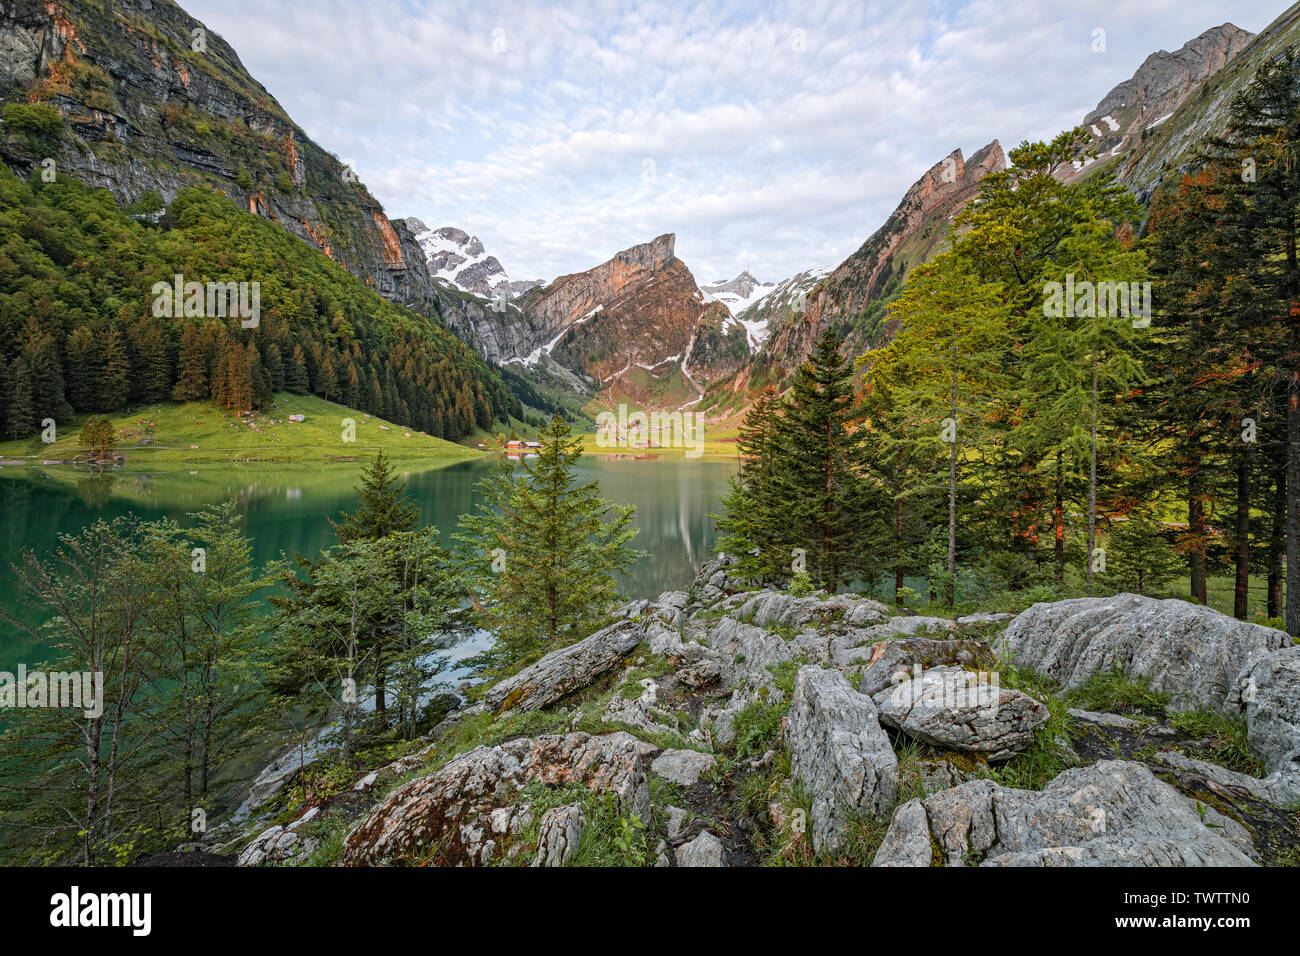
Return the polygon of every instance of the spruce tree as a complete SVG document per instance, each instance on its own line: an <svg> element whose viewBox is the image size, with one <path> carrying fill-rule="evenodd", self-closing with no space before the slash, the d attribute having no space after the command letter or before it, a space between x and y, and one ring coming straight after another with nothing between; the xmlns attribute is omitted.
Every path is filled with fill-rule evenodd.
<svg viewBox="0 0 1300 956"><path fill-rule="evenodd" d="M332 523L339 542L345 543L359 539L378 540L396 532L409 532L418 525L420 517L419 509L405 497L405 483L399 483L395 468L381 450L361 474L361 483L357 488L357 506L353 514L343 513L341 521Z"/></svg>
<svg viewBox="0 0 1300 956"><path fill-rule="evenodd" d="M738 575L743 578L782 581L789 577L788 529L784 520L785 501L778 481L781 465L777 431L781 400L774 385L763 389L746 414L737 443L740 460L738 474L731 479L728 491L722 498L723 513L717 517L717 550L737 560Z"/></svg>
<svg viewBox="0 0 1300 956"><path fill-rule="evenodd" d="M863 480L861 464L865 434L854 419L858 415L851 365L841 356L839 338L832 329L824 331L811 358L796 371L787 405L777 421L778 468L775 483L778 499L784 499L784 539L792 552L783 558L791 574L805 571L816 586L834 592L865 570L858 539L865 533L868 517L880 514L878 495Z"/></svg>
<svg viewBox="0 0 1300 956"><path fill-rule="evenodd" d="M179 376L172 393L175 400L182 402L190 402L203 401L213 396L208 379L208 372L210 357L199 328L193 324L186 324L182 330L179 357Z"/></svg>
<svg viewBox="0 0 1300 956"><path fill-rule="evenodd" d="M547 652L587 636L607 619L608 611L620 594L618 575L626 571L641 554L626 546L639 530L630 524L634 508L616 505L600 497L598 482L580 483L573 466L581 456L581 441L572 437L569 424L558 414L541 434L541 448L537 457L526 459L516 467L504 457L493 474L479 483L478 492L483 497L474 514L463 516L457 536L485 625L495 634L495 643L487 658L497 672L529 662Z"/></svg>

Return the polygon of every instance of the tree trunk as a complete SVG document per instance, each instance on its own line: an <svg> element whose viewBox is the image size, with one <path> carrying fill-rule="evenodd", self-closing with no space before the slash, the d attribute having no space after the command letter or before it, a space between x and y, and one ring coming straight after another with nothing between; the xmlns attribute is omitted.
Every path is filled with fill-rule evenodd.
<svg viewBox="0 0 1300 956"><path fill-rule="evenodd" d="M1188 479L1188 499L1189 535L1193 544L1189 554L1191 598L1203 605L1207 604L1206 555L1206 530L1204 504L1201 494L1200 474L1194 470Z"/></svg>
<svg viewBox="0 0 1300 956"><path fill-rule="evenodd" d="M1280 618L1283 614L1283 594L1285 542L1285 529L1287 506L1287 478L1284 462L1275 472L1274 502L1268 559L1267 596L1267 615L1271 618Z"/></svg>
<svg viewBox="0 0 1300 956"><path fill-rule="evenodd" d="M1091 409L1090 469L1089 482L1088 533L1087 594L1092 596L1094 585L1094 564L1096 553L1096 484L1097 462L1097 362L1096 345L1094 341L1091 359L1091 392L1092 396Z"/></svg>
<svg viewBox="0 0 1300 956"><path fill-rule="evenodd" d="M1058 451L1056 458L1056 471L1054 505L1054 557L1056 569L1055 580L1058 585L1063 585L1065 577L1064 522L1063 481L1063 465L1061 453Z"/></svg>
<svg viewBox="0 0 1300 956"><path fill-rule="evenodd" d="M1234 618L1245 621L1248 616L1249 588L1249 561L1250 457L1248 451L1244 449L1238 454L1237 471L1237 492L1235 534Z"/></svg>

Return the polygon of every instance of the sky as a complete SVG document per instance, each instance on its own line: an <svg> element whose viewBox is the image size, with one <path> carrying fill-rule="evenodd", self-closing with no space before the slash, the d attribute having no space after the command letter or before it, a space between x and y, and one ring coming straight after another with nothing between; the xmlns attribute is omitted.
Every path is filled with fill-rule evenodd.
<svg viewBox="0 0 1300 956"><path fill-rule="evenodd" d="M1012 0L758 3L610 2L422 2L411 0L180 0L185 9L232 44L246 67L318 143L352 165L391 218L414 216L434 228L450 224L478 236L513 279L545 279L590 268L629 246L672 231L677 253L701 284L731 278L747 267L761 281L778 281L807 268L836 266L879 227L918 176L957 147L967 156L996 137L1006 148L1074 126L1156 49L1171 50L1225 20L1256 33L1285 9L1283 0L1103 0Z"/></svg>

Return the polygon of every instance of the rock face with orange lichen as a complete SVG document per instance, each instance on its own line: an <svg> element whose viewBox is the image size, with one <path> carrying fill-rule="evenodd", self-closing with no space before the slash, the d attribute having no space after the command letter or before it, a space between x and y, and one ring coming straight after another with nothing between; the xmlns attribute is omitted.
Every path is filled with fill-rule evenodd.
<svg viewBox="0 0 1300 956"><path fill-rule="evenodd" d="M547 285L534 287L513 300L511 308L479 325L475 343L489 360L532 368L542 364L557 365L597 383L607 395L637 401L638 392L669 397L668 404L684 404L698 398L704 383L738 368L751 356L744 328L735 322L723 304L706 299L687 265L675 255L675 235L667 234L626 249L588 271L559 277Z"/></svg>
<svg viewBox="0 0 1300 956"><path fill-rule="evenodd" d="M15 0L0 7L0 101L44 104L58 111L64 124L59 136L43 145L13 135L0 138L0 157L20 175L30 175L49 157L60 172L113 193L121 203L132 203L151 190L167 203L184 187L198 185L217 189L242 208L269 219L321 250L390 299L410 304L438 300L417 244L402 224L389 222L382 208L346 165L314 143L245 69L232 47L173 3L150 0L119 0L106 9L78 0Z"/></svg>
<svg viewBox="0 0 1300 956"><path fill-rule="evenodd" d="M533 820L533 810L519 794L529 783L550 787L580 786L594 792L612 793L622 814L650 819L650 796L642 757L657 750L623 731L598 737L583 733L513 740L495 747L481 747L457 757L431 775L402 785L376 806L345 838L343 864L361 866L425 860L441 865L484 865L527 848L521 840ZM543 827L539 840L557 863L567 855L553 843L575 848L581 836L580 814L569 813L563 841L557 841L549 826Z"/></svg>

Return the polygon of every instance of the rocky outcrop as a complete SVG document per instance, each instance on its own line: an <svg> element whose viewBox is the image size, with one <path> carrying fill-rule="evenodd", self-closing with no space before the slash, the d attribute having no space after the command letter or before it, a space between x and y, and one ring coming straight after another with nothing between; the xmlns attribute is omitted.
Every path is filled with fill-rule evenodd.
<svg viewBox="0 0 1300 956"><path fill-rule="evenodd" d="M692 750L665 750L651 762L651 772L671 782L684 786L692 786L699 782L701 778L712 772L716 764L716 759L713 755Z"/></svg>
<svg viewBox="0 0 1300 956"><path fill-rule="evenodd" d="M876 813L892 805L898 789L898 762L887 735L881 728L871 699L857 693L840 672L806 665L798 673L785 731L793 778L801 782L811 799L811 835L816 852L834 852L843 838L845 813L859 810Z"/></svg>
<svg viewBox="0 0 1300 956"><path fill-rule="evenodd" d="M1203 816L1194 803L1141 765L1127 761L1104 761L1085 768L1066 771L1040 792L1007 788L988 780L971 781L898 807L872 866L1253 866L1247 850L1249 836L1241 826L1229 827L1216 815Z"/></svg>
<svg viewBox="0 0 1300 956"><path fill-rule="evenodd" d="M806 627L823 628L834 626L857 628L883 623L891 619L888 607L877 601L848 594L795 597L787 593L767 590L759 592L745 598L735 610L735 616L760 627L775 626L802 628Z"/></svg>
<svg viewBox="0 0 1300 956"><path fill-rule="evenodd" d="M428 858L444 865L483 865L499 857L533 820L529 806L518 801L518 792L532 782L551 787L578 784L596 792L613 792L622 812L649 819L649 793L642 764L643 755L654 750L625 732L599 736L582 733L514 740L495 747L481 747L456 758L432 775L409 782L393 791L345 838L344 865L373 865ZM571 816L559 821L554 814L540 848L553 859L563 858L567 841L577 825Z"/></svg>
<svg viewBox="0 0 1300 956"><path fill-rule="evenodd" d="M991 670L995 667L994 655L988 643L982 641L953 639L943 640L920 637L907 637L896 640L880 640L858 650L856 654L844 654L835 663L847 665L860 659L865 665L860 677L859 690L870 697L904 680L911 679L917 670L944 665L956 665L968 668ZM904 621L924 620L920 618L903 618Z"/></svg>
<svg viewBox="0 0 1300 956"><path fill-rule="evenodd" d="M1080 179L1091 173L1092 164L1125 155L1151 132L1163 125L1210 77L1215 75L1248 46L1255 35L1228 22L1205 31L1173 52L1161 50L1149 55L1132 77L1116 85L1083 120L1081 124L1090 137L1088 148L1097 153L1096 159L1081 158L1063 172L1065 180Z"/></svg>
<svg viewBox="0 0 1300 956"><path fill-rule="evenodd" d="M1247 738L1251 751L1263 759L1267 771L1278 776L1278 784L1290 790L1296 797L1300 797L1300 646L1291 645L1259 659L1240 674L1230 702L1243 708L1247 726Z"/></svg>
<svg viewBox="0 0 1300 956"><path fill-rule="evenodd" d="M563 866L575 856L586 827L586 822L582 805L575 803L552 808L545 812L540 820L537 852L532 865L550 867Z"/></svg>
<svg viewBox="0 0 1300 956"><path fill-rule="evenodd" d="M319 842L310 832L310 825L320 818L319 807L313 807L288 825L276 825L259 834L240 854L237 861L238 866L281 865L293 863L305 858L313 852Z"/></svg>
<svg viewBox="0 0 1300 956"><path fill-rule="evenodd" d="M460 290L491 299L500 296L507 300L543 284L542 280L512 280L496 257L487 254L480 240L460 229L448 226L432 230L417 218L409 217L403 221L423 252L430 275L436 281L440 280Z"/></svg>
<svg viewBox="0 0 1300 956"><path fill-rule="evenodd" d="M1058 681L1068 688L1077 687L1093 675L1118 668L1128 675L1147 678L1154 690L1168 694L1173 708L1225 710L1242 669L1291 642L1285 633L1259 625L1238 621L1212 609L1173 599L1159 600L1128 593L1112 597L1076 599L1035 605L1014 620L994 646L999 656L1006 655L1012 662Z"/></svg>
<svg viewBox="0 0 1300 956"><path fill-rule="evenodd" d="M959 667L933 667L873 697L881 723L899 730L915 739L935 746L982 755L992 762L1005 761L1029 747L1034 741L1036 730L1048 720L1047 707L1020 691L1004 689L991 682L989 673L969 671Z"/></svg>
<svg viewBox="0 0 1300 956"><path fill-rule="evenodd" d="M493 686L484 694L483 701L492 710L537 710L552 704L576 690L588 686L594 679L616 667L645 638L645 626L641 621L624 620L605 628L578 642L548 654L535 663Z"/></svg>

